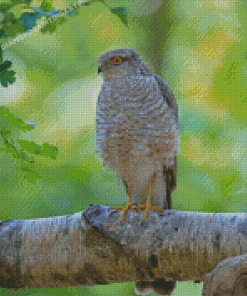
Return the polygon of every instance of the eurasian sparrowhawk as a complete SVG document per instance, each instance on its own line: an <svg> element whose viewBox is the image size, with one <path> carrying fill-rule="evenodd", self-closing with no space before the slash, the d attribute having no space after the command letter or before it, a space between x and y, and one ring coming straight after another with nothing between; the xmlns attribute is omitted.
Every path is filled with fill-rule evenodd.
<svg viewBox="0 0 247 296"><path fill-rule="evenodd" d="M171 194L176 186L176 158L178 147L178 108L172 91L161 77L152 73L138 53L131 49L116 49L105 53L100 56L98 62L98 72L103 74L103 83L98 99L96 119L96 152L100 154L104 163L115 172L124 185L129 198L128 204L124 207L113 207L117 209L123 208L122 220L129 209L145 209L143 219L146 220L149 210L171 209Z"/></svg>
<svg viewBox="0 0 247 296"><path fill-rule="evenodd" d="M103 84L98 99L96 119L96 152L102 156L104 163L115 172L124 185L129 198L127 206L121 207L111 207L117 209L123 209L121 221L129 209L145 209L143 219L146 220L149 210L171 209L171 193L176 187L176 158L178 147L178 108L173 93L166 83L160 76L153 74L138 54L133 49L116 49L102 54L98 61L98 72L103 74ZM176 281L168 281L162 278L151 281L140 280L136 282L135 287L138 294L147 294L153 291L159 295L170 295L176 285Z"/></svg>

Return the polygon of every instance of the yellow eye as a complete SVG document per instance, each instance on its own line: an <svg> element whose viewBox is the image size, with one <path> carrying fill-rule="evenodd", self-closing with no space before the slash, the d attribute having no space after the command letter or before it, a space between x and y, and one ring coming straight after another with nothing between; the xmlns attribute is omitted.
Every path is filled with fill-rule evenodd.
<svg viewBox="0 0 247 296"><path fill-rule="evenodd" d="M123 59L119 56L115 57L114 56L111 60L111 62L115 65L120 65L122 63Z"/></svg>

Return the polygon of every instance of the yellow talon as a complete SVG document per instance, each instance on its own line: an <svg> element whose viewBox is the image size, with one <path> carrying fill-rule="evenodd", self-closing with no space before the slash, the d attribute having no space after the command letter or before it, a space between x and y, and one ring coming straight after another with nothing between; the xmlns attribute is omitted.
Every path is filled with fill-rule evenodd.
<svg viewBox="0 0 247 296"><path fill-rule="evenodd" d="M133 206L131 198L131 188L130 188L128 196L128 203L124 206L114 206L110 207L111 209L122 210L123 210L123 213L121 215L120 221L123 221L126 214L128 210L136 210L136 206Z"/></svg>
<svg viewBox="0 0 247 296"><path fill-rule="evenodd" d="M152 206L150 202L151 192L152 187L153 183L153 175L150 180L149 186L148 189L148 196L145 204L142 206L145 210L144 217L143 215L143 220L146 220L149 210L150 211L163 210L162 207L158 206Z"/></svg>
<svg viewBox="0 0 247 296"><path fill-rule="evenodd" d="M149 211L153 211L162 210L164 209L160 206L152 206L150 202L151 191L153 183L153 177L151 177L148 189L148 195L145 203L146 204L133 206L131 198L131 188L130 188L128 196L128 203L124 206L112 206L111 209L122 210L123 210L123 213L121 215L120 221L123 221L126 214L128 210L133 210L135 211L139 209L142 210L144 209L145 210L143 218L144 222L145 221L147 217Z"/></svg>

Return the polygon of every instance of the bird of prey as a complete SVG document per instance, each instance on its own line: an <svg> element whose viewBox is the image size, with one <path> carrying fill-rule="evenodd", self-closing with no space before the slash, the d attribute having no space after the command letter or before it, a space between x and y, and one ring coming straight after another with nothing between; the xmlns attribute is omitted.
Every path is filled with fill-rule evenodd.
<svg viewBox="0 0 247 296"><path fill-rule="evenodd" d="M123 209L121 220L123 220L128 210L144 210L143 221L147 218L148 212L154 210L171 209L171 193L176 187L176 158L178 147L178 107L173 92L162 78L151 71L137 52L132 49L115 49L101 55L98 60L98 73L102 73L103 82L98 99L96 115L96 153L101 155L104 164L114 171L125 187L128 197L128 204L123 207L110 207L116 209Z"/></svg>
<svg viewBox="0 0 247 296"><path fill-rule="evenodd" d="M128 210L144 209L143 221L148 217L148 211L154 210L171 209L171 194L176 187L176 159L178 147L178 107L173 93L164 80L149 69L138 53L131 49L116 49L105 53L100 56L98 62L98 72L103 74L103 83L98 99L96 119L96 152L100 154L103 159L103 163L115 172L125 187L128 197L128 204L123 207L110 207L116 209L123 209L120 220L123 220ZM176 281L168 281L162 278L151 281L136 281L135 290L138 295L146 295L153 291L158 295L170 295L176 285Z"/></svg>

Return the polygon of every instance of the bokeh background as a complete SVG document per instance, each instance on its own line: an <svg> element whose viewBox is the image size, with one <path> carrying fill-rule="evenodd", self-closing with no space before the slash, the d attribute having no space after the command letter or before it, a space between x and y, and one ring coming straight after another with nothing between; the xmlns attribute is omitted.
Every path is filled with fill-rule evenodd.
<svg viewBox="0 0 247 296"><path fill-rule="evenodd" d="M242 0L106 0L92 2L79 8L79 12L51 33L44 34L38 31L9 47L3 53L4 59L12 61L12 67L16 73L16 82L6 87L0 86L0 105L8 107L11 113L25 121L35 121L37 126L32 131L13 134L16 138L28 140L40 144L47 142L58 147L57 159L52 159L35 156L35 167L40 177L34 176L31 182L20 168L20 163L9 154L0 151L0 220L15 219L25 219L63 215L84 210L89 204L122 205L128 201L123 186L119 184L114 173L103 166L102 160L95 153L95 121L97 97L103 80L97 72L97 60L100 54L116 48L132 48L140 53L151 69L165 79L175 94L179 108L180 140L178 158L178 175L177 188L173 195L173 209L188 211L223 212L247 212L247 40L247 2ZM133 282L104 286L82 287L59 289L33 289L14 292L6 289L0 289L0 295L30 295L35 296L72 295L135 295ZM202 285L191 282L179 283L172 296L201 295ZM52 8L63 9L73 1L53 0ZM120 17L110 9L123 7ZM39 7L42 1L33 1L30 6ZM9 39L0 39L2 45ZM36 25L42 22L42 17L37 20Z"/></svg>

